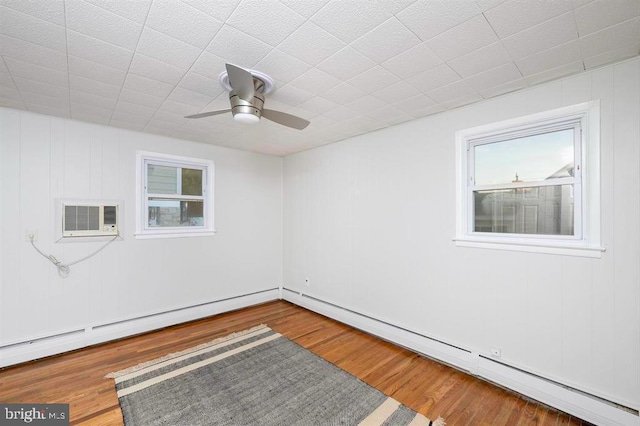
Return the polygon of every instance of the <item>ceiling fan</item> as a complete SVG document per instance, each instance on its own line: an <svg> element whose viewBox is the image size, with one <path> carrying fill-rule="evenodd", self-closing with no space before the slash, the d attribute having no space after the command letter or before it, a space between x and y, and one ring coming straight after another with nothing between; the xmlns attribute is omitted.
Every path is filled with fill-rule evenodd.
<svg viewBox="0 0 640 426"><path fill-rule="evenodd" d="M220 75L221 84L229 91L230 109L207 112L185 116L185 118L200 118L232 112L235 121L246 123L257 123L262 117L279 124L296 129L302 130L310 124L308 120L276 110L264 109L264 96L273 89L273 81L266 75L256 71L250 71L234 65L226 63L226 71Z"/></svg>

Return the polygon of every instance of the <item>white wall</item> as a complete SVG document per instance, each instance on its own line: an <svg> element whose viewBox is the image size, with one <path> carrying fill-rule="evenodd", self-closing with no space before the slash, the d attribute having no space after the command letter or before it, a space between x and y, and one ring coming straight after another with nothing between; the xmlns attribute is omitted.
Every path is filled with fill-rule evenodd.
<svg viewBox="0 0 640 426"><path fill-rule="evenodd" d="M297 154L284 158L284 283L286 287L487 356L491 347L501 348L503 362L631 407L640 408L639 362L640 358L640 293L640 60L636 59L536 87ZM601 99L602 241L607 250L599 259L457 247L452 242L455 232L455 131L462 129L596 99ZM304 285L305 277L310 278L310 287Z"/></svg>
<svg viewBox="0 0 640 426"><path fill-rule="evenodd" d="M282 255L282 159L236 150L7 109L0 109L0 345L17 342L213 301L278 287L281 283ZM141 240L134 239L136 149L209 159L215 162L215 225L218 234L208 237ZM37 246L66 263L82 257L100 247L101 242L54 243L54 210L56 198L124 200L124 241L117 241L89 260L71 267L71 275L66 279L60 278L52 264L37 254L25 238L25 229L38 229Z"/></svg>

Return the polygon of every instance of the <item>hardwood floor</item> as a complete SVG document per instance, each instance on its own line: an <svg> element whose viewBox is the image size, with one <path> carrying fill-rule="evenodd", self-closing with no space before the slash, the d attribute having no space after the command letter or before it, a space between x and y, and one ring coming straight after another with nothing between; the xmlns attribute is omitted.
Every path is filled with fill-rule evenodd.
<svg viewBox="0 0 640 426"><path fill-rule="evenodd" d="M69 403L71 424L123 425L113 381L103 378L106 374L263 323L411 408L432 419L442 416L449 425L587 425L587 423L498 387L337 322L286 302L277 301L180 325L141 335L80 350L0 370L0 403Z"/></svg>

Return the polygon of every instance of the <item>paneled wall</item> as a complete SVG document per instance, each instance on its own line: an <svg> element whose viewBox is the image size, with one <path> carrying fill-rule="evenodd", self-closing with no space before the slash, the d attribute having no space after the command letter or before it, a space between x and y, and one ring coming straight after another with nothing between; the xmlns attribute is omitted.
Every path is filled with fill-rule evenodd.
<svg viewBox="0 0 640 426"><path fill-rule="evenodd" d="M209 302L277 287L281 284L282 256L282 162L281 158L112 128L14 110L0 109L0 345L42 337ZM215 225L218 234L208 237L136 240L133 235L135 228L135 196L136 150L141 150L209 159L215 162ZM97 255L72 267L69 278L60 279L54 266L38 254L25 239L25 228L38 230L37 247L64 262L76 260L99 248L103 242L55 243L55 198L88 199L111 199L124 201L122 241L115 241Z"/></svg>
<svg viewBox="0 0 640 426"><path fill-rule="evenodd" d="M490 348L500 348L505 363L631 407L640 407L640 83L640 60L635 59L333 144L284 158L284 286L289 288L490 357ZM455 131L596 99L601 100L601 147L602 241L606 251L600 259L458 247L451 241L455 234Z"/></svg>

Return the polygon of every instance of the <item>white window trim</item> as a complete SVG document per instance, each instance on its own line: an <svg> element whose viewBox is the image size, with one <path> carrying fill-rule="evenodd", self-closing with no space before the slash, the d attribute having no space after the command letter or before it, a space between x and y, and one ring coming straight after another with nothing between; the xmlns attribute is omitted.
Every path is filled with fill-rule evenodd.
<svg viewBox="0 0 640 426"><path fill-rule="evenodd" d="M456 235L454 239L456 246L578 256L599 258L605 249L601 247L600 224L600 121L599 100L571 106L463 130L456 132ZM555 121L564 121L578 117L582 123L581 164L582 168L581 201L581 212L580 235L576 237L519 235L515 234L490 235L471 232L469 203L467 187L469 172L468 164L469 158L467 147L470 140L476 140L538 125L549 124Z"/></svg>
<svg viewBox="0 0 640 426"><path fill-rule="evenodd" d="M211 236L215 234L214 221L214 161L145 151L136 151L136 226L135 239L170 238ZM205 225L201 227L151 228L147 226L148 221L147 194L145 189L146 181L146 172L145 161L151 161L164 162L200 168L206 171L206 176L203 189Z"/></svg>

